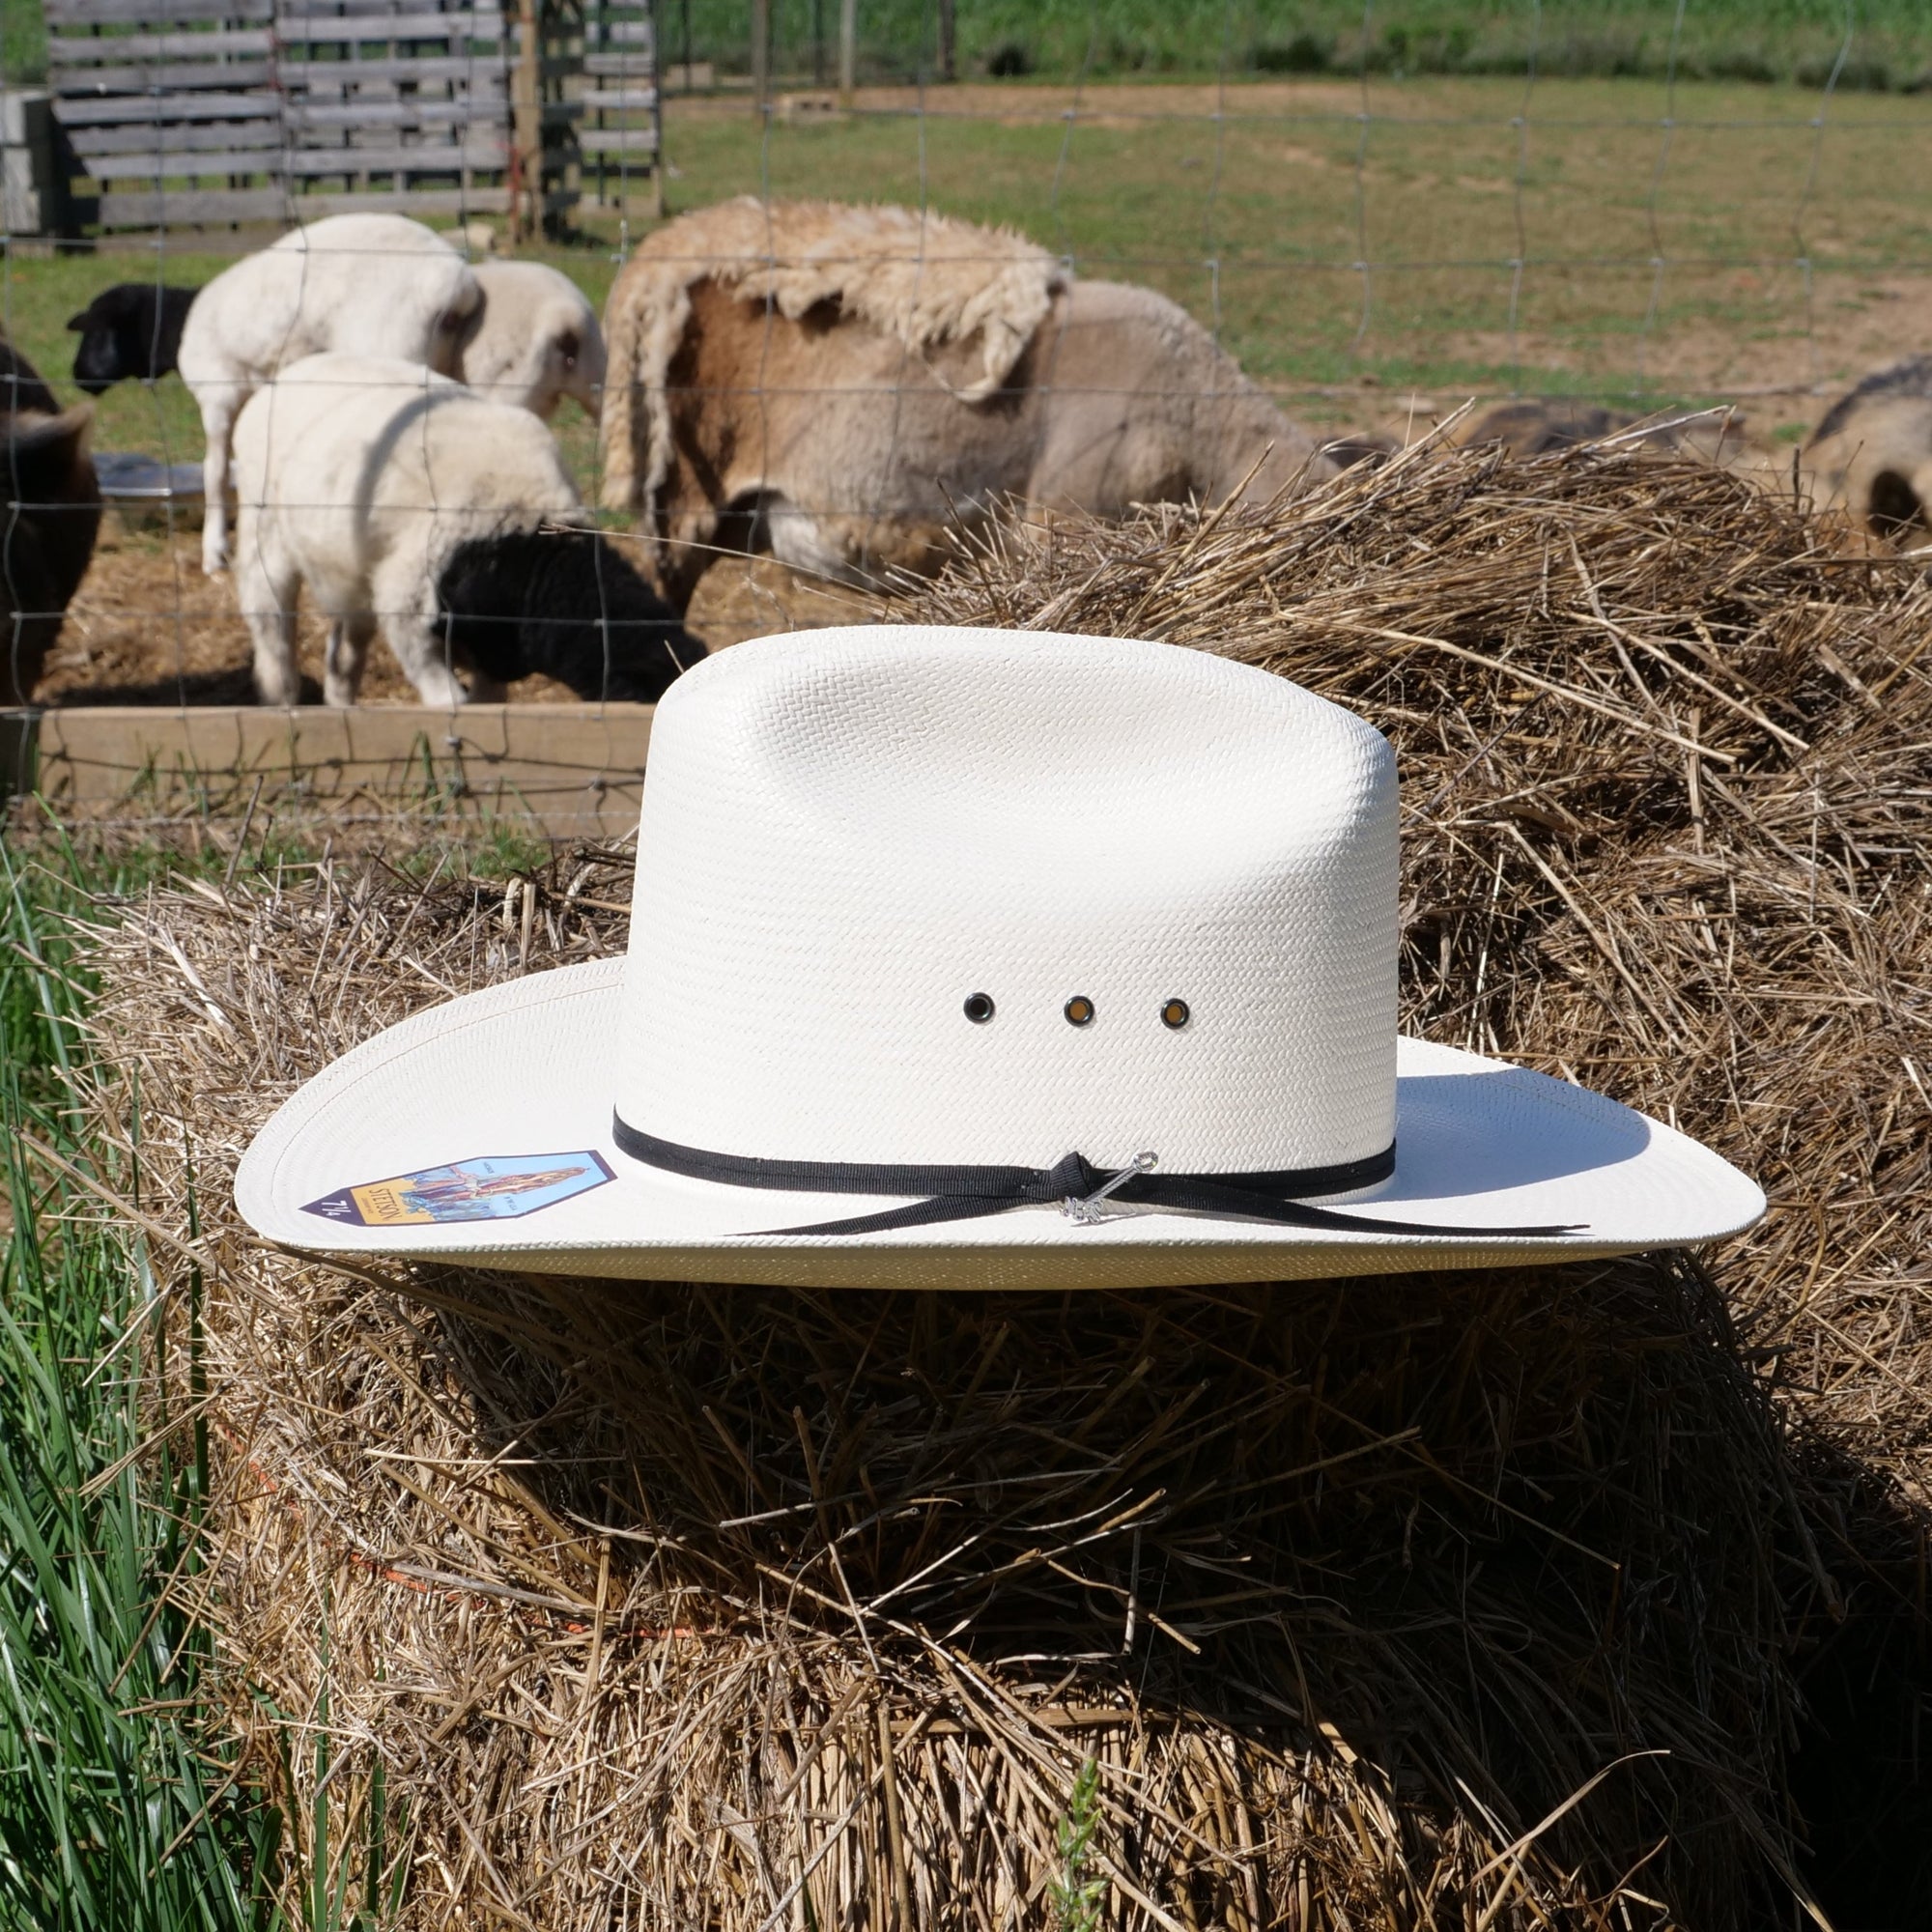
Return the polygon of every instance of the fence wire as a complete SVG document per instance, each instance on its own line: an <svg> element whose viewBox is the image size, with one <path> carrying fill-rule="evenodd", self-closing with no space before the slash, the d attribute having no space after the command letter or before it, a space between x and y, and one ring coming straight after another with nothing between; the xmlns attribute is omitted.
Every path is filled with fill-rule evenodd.
<svg viewBox="0 0 1932 1932"><path fill-rule="evenodd" d="M1403 10L1365 0L1349 48L1257 71L1255 14L1233 0L1188 14L1202 28L1187 76L1121 78L1121 0L1089 0L1078 57L1060 80L1007 73L1003 49L962 53L950 3L893 11L891 44L867 37L869 5L812 5L805 32L773 36L768 4L728 11L768 39L763 61L719 26L719 7L666 0L647 14L591 0L542 20L536 118L553 130L532 192L552 233L518 236L510 189L476 185L475 172L365 175L351 201L425 216L473 258L486 249L558 269L597 309L662 225L750 192L763 204L756 245L727 266L776 291L801 260L798 202L895 203L919 215L900 296L910 316L940 300L962 257L927 261L925 222L950 216L1026 236L1058 264L1052 317L1000 389L1105 402L1125 431L1181 393L1236 408L1248 378L1314 439L1407 440L1470 402L1535 399L1637 412L1737 403L1764 464L1786 467L1831 401L1868 369L1921 351L1932 298L1932 228L1910 201L1932 147L1924 98L1874 91L1849 0L1810 86L1709 79L1715 0L1659 5L1650 77L1551 74L1545 0L1503 10L1521 53L1516 72L1400 74L1372 51L1412 45ZM700 644L854 615L913 550L910 525L981 513L1012 478L934 462L935 386L958 388L960 370L909 324L892 358L839 362L839 293L802 315L769 295L752 372L722 376L686 338L656 396L632 358L626 393L561 405L551 423L577 499L541 505L550 521L596 526L587 605L571 612L595 644L568 677L500 677L478 668L451 610L418 599L364 604L348 641L414 622L435 644L408 678L378 649L362 697L440 702L454 724L464 696L611 699L639 620L631 583L680 582L677 550L722 557L680 613ZM12 704L173 709L251 702L250 571L203 575L195 491L204 427L178 373L124 382L100 396L92 432L109 514L56 642L42 636L61 612L35 547L57 504L32 487L30 417L15 418L1 564ZM7 226L0 236L0 328L68 403L68 315L115 283L195 287L303 219L349 204L306 193L283 119L280 222L32 233L32 188L53 185L32 152L28 94L9 90ZM604 500L611 426L679 402L763 451L767 469L695 533ZM1069 346L1065 290L1095 282L1141 284L1176 301L1227 361L1220 376L1120 378ZM431 445L444 405L421 369L390 416L360 404L373 440L411 440L426 487L418 514L482 531L477 506L501 478L455 469ZM516 32L461 44L462 99L518 101ZM869 464L818 500L778 476L773 452L816 438ZM142 12L121 0L57 0L99 40L137 30ZM301 0L304 12L384 33L400 0ZM559 32L604 51L576 97L551 84ZM157 116L154 174L163 214L185 159ZM281 507L313 527L355 505L317 499L307 471ZM307 698L321 668L313 571L300 644ZM664 145L605 125L645 103ZM703 230L689 227L688 290L704 284ZM384 263L372 256L360 300L383 306ZM838 243L819 239L818 269L838 282ZM531 612L483 613L522 639ZM830 37L849 14L858 38L833 57ZM237 153L230 191L260 181ZM1004 242L986 256L988 276L1013 266Z"/></svg>

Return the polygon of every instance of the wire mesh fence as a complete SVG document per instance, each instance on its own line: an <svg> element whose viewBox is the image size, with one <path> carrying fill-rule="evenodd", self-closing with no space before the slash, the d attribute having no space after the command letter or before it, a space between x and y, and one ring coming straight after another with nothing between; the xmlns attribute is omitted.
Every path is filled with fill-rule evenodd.
<svg viewBox="0 0 1932 1932"><path fill-rule="evenodd" d="M66 592L57 554L91 516L72 442L15 418L5 556L11 704L174 710L282 700L616 702L649 695L631 672L663 623L675 658L790 625L853 619L1009 500L1115 515L1145 499L1260 497L1435 432L1461 438L1495 401L1522 406L1490 425L1520 442L1726 408L1696 445L1782 488L1836 489L1810 439L1834 400L1870 370L1918 355L1932 325L1932 220L1923 210L1932 25L1908 5L1631 0L1621 5L1172 5L1123 0L681 0L401 16L386 0L303 7L193 8L235 42L199 62L202 98L241 97L284 62L275 143L222 147L217 121L114 119L61 76L113 68L102 47L157 35L119 0L56 0L48 32L8 15L8 182L0 328L63 405L73 353L98 355L91 442L107 514ZM412 209L434 230L411 244L460 279L426 338L412 337L391 241L298 251L293 308L230 303L219 330L200 291L320 212ZM413 578L325 583L372 527L354 477L380 456L394 532L415 518ZM463 416L424 371L434 364L532 419L529 436ZM408 361L308 373L341 393L304 416L283 369L313 352ZM252 483L218 446L246 419L260 432ZM543 526L600 533L500 555L490 545ZM141 224L99 217L140 169ZM403 71L436 39L462 82ZM358 79L315 78L318 31ZM35 106L46 58L56 81L51 123ZM232 557L221 505L239 483ZM1911 489L1891 523L1919 529Z"/></svg>

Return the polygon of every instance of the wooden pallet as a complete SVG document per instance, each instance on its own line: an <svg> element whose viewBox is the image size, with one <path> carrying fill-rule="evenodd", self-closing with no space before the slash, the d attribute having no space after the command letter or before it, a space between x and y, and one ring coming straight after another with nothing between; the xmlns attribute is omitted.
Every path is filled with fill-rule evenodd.
<svg viewBox="0 0 1932 1932"><path fill-rule="evenodd" d="M417 214L499 213L510 208L520 158L512 155L512 72L518 35L501 0L45 0L55 115L92 193L85 217L107 229L298 219L354 209L386 208ZM543 0L545 41L580 18L577 0ZM546 212L554 216L569 205L561 165L544 161ZM576 109L546 118L545 143L565 141ZM632 37L633 65L648 73L652 43ZM573 69L569 49L545 69ZM654 164L655 140L639 169Z"/></svg>
<svg viewBox="0 0 1932 1932"><path fill-rule="evenodd" d="M652 0L584 0L583 83L577 92L584 112L577 133L584 179L600 205L615 208L620 215L663 214L662 176L657 161L662 143L661 100L657 75L656 10Z"/></svg>
<svg viewBox="0 0 1932 1932"><path fill-rule="evenodd" d="M286 139L275 85L274 0L44 0L54 114L98 198L85 213L103 227L279 219L288 213L285 177L278 163Z"/></svg>
<svg viewBox="0 0 1932 1932"><path fill-rule="evenodd" d="M505 16L494 0L455 0L440 9L427 0L276 0L279 64L290 147L285 161L292 188L370 198L386 188L401 209L423 189L457 195L458 211L499 212L505 207L509 153L509 51Z"/></svg>

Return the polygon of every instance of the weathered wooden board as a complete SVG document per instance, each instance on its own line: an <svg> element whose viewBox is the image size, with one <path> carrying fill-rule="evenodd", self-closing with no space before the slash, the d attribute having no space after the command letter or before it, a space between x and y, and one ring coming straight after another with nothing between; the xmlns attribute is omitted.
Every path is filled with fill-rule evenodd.
<svg viewBox="0 0 1932 1932"><path fill-rule="evenodd" d="M357 99L346 101L308 101L290 104L287 117L289 126L301 130L392 130L400 128L448 128L469 122L475 111L472 101L457 99L426 99L418 96L390 99Z"/></svg>
<svg viewBox="0 0 1932 1932"><path fill-rule="evenodd" d="M172 109L191 108L203 90L270 89L273 79L273 63L266 60L197 63L158 63L87 68L64 73L62 121L72 126L71 107L74 100L113 95L145 94L149 102L117 102L122 106L148 104L169 110L154 118L167 120L183 118ZM261 96L257 93L254 112L262 112Z"/></svg>
<svg viewBox="0 0 1932 1932"><path fill-rule="evenodd" d="M183 155L216 154L280 146L285 136L279 123L273 119L249 122L223 121L210 125L178 123L145 127L124 125L75 128L69 131L72 149L82 156L139 155L168 158Z"/></svg>
<svg viewBox="0 0 1932 1932"><path fill-rule="evenodd" d="M505 18L499 11L462 12L375 15L347 18L317 17L282 19L278 28L283 43L384 43L398 41L501 40Z"/></svg>
<svg viewBox="0 0 1932 1932"><path fill-rule="evenodd" d="M656 89L646 86L617 89L586 89L577 97L576 103L585 110L598 112L630 111L650 112L657 104Z"/></svg>
<svg viewBox="0 0 1932 1932"><path fill-rule="evenodd" d="M384 56L362 59L321 60L282 59L277 70L285 86L295 89L313 88L332 82L354 84L379 78L418 83L425 81L485 81L493 74L500 76L503 60L499 54Z"/></svg>
<svg viewBox="0 0 1932 1932"><path fill-rule="evenodd" d="M430 188L411 185L404 197L392 192L313 189L300 194L298 208L304 220L334 213L403 209L412 215L452 215L462 217L508 213L511 191L503 185L479 185Z"/></svg>
<svg viewBox="0 0 1932 1932"><path fill-rule="evenodd" d="M285 156L284 166L290 177L307 180L345 175L450 174L472 168L490 169L503 165L503 146L486 147L480 144L470 148L425 146L374 149L349 148L298 152Z"/></svg>
<svg viewBox="0 0 1932 1932"><path fill-rule="evenodd" d="M85 174L97 182L192 180L213 177L247 177L281 173L281 141L243 141L232 144L224 153L185 153L178 150L162 150L159 156L152 149L146 154L102 156L87 160Z"/></svg>
<svg viewBox="0 0 1932 1932"><path fill-rule="evenodd" d="M586 155L610 154L654 154L659 143L655 129L644 128L628 129L585 128L579 131L578 142L581 151Z"/></svg>
<svg viewBox="0 0 1932 1932"><path fill-rule="evenodd" d="M509 190L501 185L478 185L463 187L410 188L405 198L386 190L322 189L305 192L293 199L283 186L230 190L195 189L123 192L101 197L101 225L128 227L197 226L281 220L293 213L306 221L336 213L403 209L414 215L468 215L499 214L509 211Z"/></svg>
<svg viewBox="0 0 1932 1932"><path fill-rule="evenodd" d="M161 709L66 707L34 714L0 713L0 755L12 745L16 789L36 789L62 816L95 819L236 812L252 797L270 807L295 796L307 808L446 808L521 820L554 838L615 838L635 831L654 707L634 704L473 705L454 709L409 706Z"/></svg>
<svg viewBox="0 0 1932 1932"><path fill-rule="evenodd" d="M215 18L233 22L267 21L274 16L275 0L43 0L45 22L51 28L93 25L133 25L149 29L176 24L193 24Z"/></svg>
<svg viewBox="0 0 1932 1932"><path fill-rule="evenodd" d="M51 65L65 69L110 61L204 60L215 55L270 55L273 49L273 34L266 27L158 34L128 33L103 37L50 36L46 47Z"/></svg>
<svg viewBox="0 0 1932 1932"><path fill-rule="evenodd" d="M57 115L65 128L127 124L164 125L217 121L247 121L261 118L265 110L264 97L260 92L186 93L150 97L134 94L118 97L97 98L76 82L70 93L66 81ZM212 70L222 73L224 86L234 84L230 76L248 74L250 67ZM262 69L265 80L270 71L265 63Z"/></svg>
<svg viewBox="0 0 1932 1932"><path fill-rule="evenodd" d="M327 154L363 156L360 166L382 168L390 164L371 157L376 150L396 151L430 157L441 156L437 165L468 165L486 168L503 166L504 141L499 129L446 125L415 128L381 124L370 128L340 127L332 129L313 129L292 171L302 172L302 157Z"/></svg>
<svg viewBox="0 0 1932 1932"><path fill-rule="evenodd" d="M146 228L175 226L196 226L279 220L288 213L289 199L286 189L278 185L239 189L133 190L101 196L98 218L101 226L111 228Z"/></svg>

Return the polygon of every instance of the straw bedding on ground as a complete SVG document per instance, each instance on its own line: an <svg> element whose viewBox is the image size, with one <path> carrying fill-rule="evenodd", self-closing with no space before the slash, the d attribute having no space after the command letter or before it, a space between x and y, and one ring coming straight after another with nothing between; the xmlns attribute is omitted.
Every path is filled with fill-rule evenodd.
<svg viewBox="0 0 1932 1932"><path fill-rule="evenodd" d="M449 1270L331 1269L252 1246L226 1200L246 1136L296 1082L378 1027L452 992L623 946L624 855L578 852L525 882L406 881L373 858L99 911L106 1121L139 1120L138 1212L175 1279L197 1258L208 1285L201 1363L226 1483L220 1545L198 1590L221 1639L234 1713L302 1832L320 1816L346 1872L408 1871L405 1924L1008 1927L1046 1923L1058 1824L1082 1757L1099 1759L1106 1923L1128 1927L1741 1926L1790 1920L1794 1887L1872 1923L1912 1896L1927 1823L1909 1775L1910 1719L1925 1686L1927 1091L1932 602L1914 577L1719 471L1611 448L1532 460L1426 450L1255 517L1165 510L1115 528L1062 525L991 541L890 614L1163 637L1247 657L1358 707L1397 740L1405 778L1405 988L1410 1028L1570 1074L1675 1120L1763 1177L1776 1207L1763 1230L1709 1258L1190 1293L943 1297L551 1282ZM270 1747L268 1710L302 1726L299 1752Z"/></svg>

